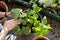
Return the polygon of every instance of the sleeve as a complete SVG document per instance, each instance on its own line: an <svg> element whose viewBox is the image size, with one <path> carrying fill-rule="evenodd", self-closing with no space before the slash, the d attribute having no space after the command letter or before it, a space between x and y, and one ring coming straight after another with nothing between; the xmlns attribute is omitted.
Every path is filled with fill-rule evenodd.
<svg viewBox="0 0 60 40"><path fill-rule="evenodd" d="M15 40L17 37L14 35L13 34L9 34L9 36L8 34L5 40Z"/></svg>
<svg viewBox="0 0 60 40"><path fill-rule="evenodd" d="M1 23L0 24L0 33L3 27Z"/></svg>

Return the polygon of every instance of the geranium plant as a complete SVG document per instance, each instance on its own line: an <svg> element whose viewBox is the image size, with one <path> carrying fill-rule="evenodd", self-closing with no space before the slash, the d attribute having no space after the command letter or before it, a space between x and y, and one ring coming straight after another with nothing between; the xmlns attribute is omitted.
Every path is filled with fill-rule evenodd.
<svg viewBox="0 0 60 40"><path fill-rule="evenodd" d="M33 32L35 36L42 36L47 34L49 30L50 28L51 30L50 24L47 25L47 21L46 17L47 16L43 17L42 21L38 20L39 17L37 13L41 11L43 9L37 6L38 5L33 5L33 9L29 9L25 11L21 11L23 10L19 8L15 8L11 10L12 17L15 19L19 20L18 26L14 28L14 33L18 35L19 34L26 34L26 35L31 33L32 32Z"/></svg>

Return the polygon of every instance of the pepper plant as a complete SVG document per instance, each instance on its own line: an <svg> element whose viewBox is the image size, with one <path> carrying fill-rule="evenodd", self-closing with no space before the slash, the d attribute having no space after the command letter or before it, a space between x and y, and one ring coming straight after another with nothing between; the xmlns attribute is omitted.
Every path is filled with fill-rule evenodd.
<svg viewBox="0 0 60 40"><path fill-rule="evenodd" d="M37 13L41 11L43 9L34 4L33 7L33 9L29 9L25 11L21 11L23 10L19 8L14 8L11 10L11 14L13 18L19 20L18 25L18 26L14 28L14 32L16 35L21 34L26 34L26 35L31 33L32 32L33 32L35 36L42 36L47 34L49 30L50 28L51 30L50 24L47 24L47 20L45 15L45 17L43 17L42 21L38 20L39 17Z"/></svg>

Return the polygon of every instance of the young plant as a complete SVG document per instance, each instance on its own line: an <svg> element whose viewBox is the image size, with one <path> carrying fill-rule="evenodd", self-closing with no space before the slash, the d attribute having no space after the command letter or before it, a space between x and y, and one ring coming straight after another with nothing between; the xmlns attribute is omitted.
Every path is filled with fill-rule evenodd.
<svg viewBox="0 0 60 40"><path fill-rule="evenodd" d="M56 0L40 0L38 1L41 6L42 4L44 8L51 7L56 7L58 5L54 2L56 2Z"/></svg>
<svg viewBox="0 0 60 40"><path fill-rule="evenodd" d="M43 6L44 8L48 8L51 12L56 13L54 14L58 13L58 12L60 9L60 0L40 0L37 2L41 5L39 6ZM57 10L58 10L58 11L57 12Z"/></svg>
<svg viewBox="0 0 60 40"><path fill-rule="evenodd" d="M47 25L47 21L45 16L42 20L43 21L38 20L39 17L37 13L41 11L42 8L38 7L37 5L33 5L33 9L25 10L27 11L22 11L22 9L18 8L12 9L11 12L13 18L19 20L19 24L18 22L19 25L18 26L14 28L14 33L18 35L19 34L26 34L26 35L31 33L32 32L33 32L35 36L42 36L47 34L49 29L51 29L50 24Z"/></svg>

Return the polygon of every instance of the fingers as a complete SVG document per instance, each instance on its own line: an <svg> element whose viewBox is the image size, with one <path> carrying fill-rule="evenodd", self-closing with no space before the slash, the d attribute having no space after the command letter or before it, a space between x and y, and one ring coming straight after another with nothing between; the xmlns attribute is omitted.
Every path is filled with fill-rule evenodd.
<svg viewBox="0 0 60 40"><path fill-rule="evenodd" d="M11 12L8 12L7 15L8 17L12 17Z"/></svg>
<svg viewBox="0 0 60 40"><path fill-rule="evenodd" d="M4 17L4 12L0 12L0 18Z"/></svg>

